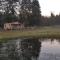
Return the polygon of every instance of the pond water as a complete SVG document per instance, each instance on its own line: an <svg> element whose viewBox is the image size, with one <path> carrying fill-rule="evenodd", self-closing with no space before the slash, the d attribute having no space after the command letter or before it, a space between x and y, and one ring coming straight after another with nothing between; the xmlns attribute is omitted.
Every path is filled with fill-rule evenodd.
<svg viewBox="0 0 60 60"><path fill-rule="evenodd" d="M30 39L22 39L10 40L4 43L0 43L0 60L60 60L60 39L36 39L32 38Z"/></svg>

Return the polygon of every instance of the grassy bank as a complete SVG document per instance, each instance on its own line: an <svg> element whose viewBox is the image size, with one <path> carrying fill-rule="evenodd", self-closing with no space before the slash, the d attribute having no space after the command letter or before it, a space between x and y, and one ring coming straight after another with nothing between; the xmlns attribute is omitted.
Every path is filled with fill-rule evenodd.
<svg viewBox="0 0 60 60"><path fill-rule="evenodd" d="M8 39L19 38L17 37L24 38L28 38L32 37L36 38L40 37L41 38L60 38L60 28L54 27L39 27L41 28L28 29L17 31L6 31L0 32L0 41L2 41Z"/></svg>

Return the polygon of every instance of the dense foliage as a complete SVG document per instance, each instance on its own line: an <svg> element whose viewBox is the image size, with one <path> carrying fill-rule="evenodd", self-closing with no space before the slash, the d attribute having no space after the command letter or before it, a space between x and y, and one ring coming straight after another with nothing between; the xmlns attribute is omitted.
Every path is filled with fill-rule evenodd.
<svg viewBox="0 0 60 60"><path fill-rule="evenodd" d="M25 24L25 26L39 26L40 24L41 13L39 4L38 0L3 0L5 1L1 0L0 2L1 6L0 10L2 10L0 13L1 13L0 16L1 17L0 22L1 20L0 25L2 25L7 22L18 21ZM1 3L5 2L4 3L4 4ZM3 6L3 7L2 8L2 6ZM17 14L17 12L18 12L18 13Z"/></svg>
<svg viewBox="0 0 60 60"><path fill-rule="evenodd" d="M55 16L52 12L50 17L42 16L41 15L41 11L40 6L38 0L0 0L0 27L3 27L4 23L9 22L19 21L20 23L24 23L26 27L27 26L39 26L44 25L42 26L47 26L60 25L60 14ZM3 3L4 3L4 4L3 5Z"/></svg>

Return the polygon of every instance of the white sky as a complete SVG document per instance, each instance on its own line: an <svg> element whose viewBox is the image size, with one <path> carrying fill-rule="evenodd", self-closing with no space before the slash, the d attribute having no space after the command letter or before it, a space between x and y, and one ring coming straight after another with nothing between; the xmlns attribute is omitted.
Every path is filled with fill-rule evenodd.
<svg viewBox="0 0 60 60"><path fill-rule="evenodd" d="M40 5L41 9L41 14L45 16L50 16L50 15L52 11L55 15L60 13L60 0L39 0Z"/></svg>

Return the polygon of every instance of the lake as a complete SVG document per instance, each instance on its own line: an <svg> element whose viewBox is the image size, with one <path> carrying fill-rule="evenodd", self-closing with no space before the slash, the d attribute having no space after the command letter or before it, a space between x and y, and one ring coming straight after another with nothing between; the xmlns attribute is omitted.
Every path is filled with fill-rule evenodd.
<svg viewBox="0 0 60 60"><path fill-rule="evenodd" d="M60 60L60 39L52 39L44 38L46 39L40 38L41 39L37 38L29 38L31 39L23 38L25 39L20 39L8 40L8 41L4 43L0 43L0 60Z"/></svg>

